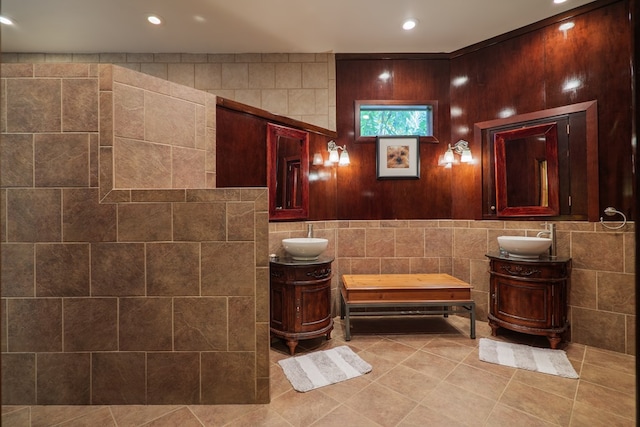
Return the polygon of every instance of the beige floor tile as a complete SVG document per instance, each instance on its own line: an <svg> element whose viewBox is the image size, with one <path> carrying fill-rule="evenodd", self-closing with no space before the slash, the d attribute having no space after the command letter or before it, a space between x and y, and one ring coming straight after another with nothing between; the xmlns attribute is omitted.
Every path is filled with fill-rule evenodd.
<svg viewBox="0 0 640 427"><path fill-rule="evenodd" d="M522 427L545 427L556 426L557 424L550 423L534 416L517 410L501 404L497 404L486 422L486 426L499 427L511 427L515 426Z"/></svg>
<svg viewBox="0 0 640 427"><path fill-rule="evenodd" d="M573 401L574 400L551 394L547 392L512 379L500 400L500 403L529 414L544 420L558 425L565 426L569 425L570 418Z"/></svg>
<svg viewBox="0 0 640 427"><path fill-rule="evenodd" d="M635 357L633 356L623 354L605 350L588 347L585 353L584 363L608 368L620 371L631 375L635 375Z"/></svg>
<svg viewBox="0 0 640 427"><path fill-rule="evenodd" d="M422 427L426 426L433 427L462 427L467 424L455 420L440 412L422 405L419 405L411 411L398 425L400 427Z"/></svg>
<svg viewBox="0 0 640 427"><path fill-rule="evenodd" d="M178 409L152 421L143 425L146 427L164 427L169 426L192 427L202 427L202 423L197 418L189 409L188 407L182 407Z"/></svg>
<svg viewBox="0 0 640 427"><path fill-rule="evenodd" d="M604 411L587 403L575 402L573 409L570 426L575 427L582 427L586 426L593 427L632 427L636 426L636 422L629 418L625 418L617 414L612 413L608 411Z"/></svg>
<svg viewBox="0 0 640 427"><path fill-rule="evenodd" d="M633 419L635 416L636 406L635 408L636 401L634 396L623 393L601 386L590 383L585 381L581 381L578 387L578 391L576 397L576 402L584 403L590 405L599 410L617 414L623 417Z"/></svg>
<svg viewBox="0 0 640 427"><path fill-rule="evenodd" d="M513 377L514 380L563 397L569 399L573 400L575 397L577 389L579 383L578 379L563 378L558 376L525 370L517 369Z"/></svg>
<svg viewBox="0 0 640 427"><path fill-rule="evenodd" d="M452 418L458 422L470 426L475 426L482 425L489 415L497 402L496 401L453 385L442 382L422 400L421 405Z"/></svg>
<svg viewBox="0 0 640 427"><path fill-rule="evenodd" d="M465 340L464 345L453 340L447 339L439 339L437 340L433 340L422 348L422 351L428 352L451 360L457 362L464 360L468 355L475 351L476 346L475 340L471 342L475 345L472 347L466 344L471 340Z"/></svg>
<svg viewBox="0 0 640 427"><path fill-rule="evenodd" d="M383 425L379 424L372 420L363 416L356 411L344 405L341 405L329 413L313 424L313 427L334 427L338 426L353 427L384 427Z"/></svg>
<svg viewBox="0 0 640 427"><path fill-rule="evenodd" d="M160 405L156 406L136 405L115 405L110 407L117 424L120 427L132 427L139 426L158 418L170 412L177 410L181 406L177 405Z"/></svg>
<svg viewBox="0 0 640 427"><path fill-rule="evenodd" d="M411 368L424 374L435 378L444 379L457 365L457 363L449 359L433 354L433 353L421 350L402 362L403 365Z"/></svg>
<svg viewBox="0 0 640 427"><path fill-rule="evenodd" d="M272 400L270 404L270 409L274 410L287 421L294 426L308 426L321 418L326 414L336 408L340 403L318 390L302 393L291 390Z"/></svg>
<svg viewBox="0 0 640 427"><path fill-rule="evenodd" d="M370 419L383 426L393 426L400 422L418 403L382 385L376 383L372 383L362 390L344 402L344 404L366 418Z"/></svg>
<svg viewBox="0 0 640 427"><path fill-rule="evenodd" d="M267 406L268 405L192 405L188 407L205 426L216 426L225 425L244 416L259 410Z"/></svg>
<svg viewBox="0 0 640 427"><path fill-rule="evenodd" d="M441 382L441 380L421 373L399 364L376 381L381 384L409 398L418 402L422 400L427 394Z"/></svg>
<svg viewBox="0 0 640 427"><path fill-rule="evenodd" d="M417 350L413 347L394 341L385 339L373 345L366 350L368 351L377 354L386 359L396 364L400 363L415 353Z"/></svg>
<svg viewBox="0 0 640 427"><path fill-rule="evenodd" d="M118 427L108 405L101 408L74 419L58 424L59 427L93 427L97 426L104 427Z"/></svg>
<svg viewBox="0 0 640 427"><path fill-rule="evenodd" d="M582 380L609 388L626 394L633 395L635 394L635 376L613 369L598 366L585 363L580 376Z"/></svg>
<svg viewBox="0 0 640 427"><path fill-rule="evenodd" d="M445 382L496 401L498 400L508 385L509 380L504 378L495 376L488 372L464 364L460 364L446 377Z"/></svg>
<svg viewBox="0 0 640 427"><path fill-rule="evenodd" d="M289 427L292 425L275 411L264 405L263 407L255 411L246 414L237 419L232 421L228 424L224 424L225 427L243 427L248 426L275 427ZM216 427L222 424L204 424L208 427Z"/></svg>

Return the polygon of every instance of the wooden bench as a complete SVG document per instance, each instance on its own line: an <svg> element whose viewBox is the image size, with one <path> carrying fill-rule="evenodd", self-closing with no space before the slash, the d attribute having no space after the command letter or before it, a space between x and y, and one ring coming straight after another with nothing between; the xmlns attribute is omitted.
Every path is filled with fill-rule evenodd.
<svg viewBox="0 0 640 427"><path fill-rule="evenodd" d="M471 285L461 280L447 274L396 274L362 275L342 275L341 300L341 319L345 319L345 338L348 342L351 338L350 317L357 316L403 315L407 314L420 315L442 314L446 317L457 312L470 313L470 338L475 340L475 303L471 298ZM372 308L385 309L391 310L371 311ZM352 311L352 309L366 309L366 311ZM403 310L407 308L415 310Z"/></svg>

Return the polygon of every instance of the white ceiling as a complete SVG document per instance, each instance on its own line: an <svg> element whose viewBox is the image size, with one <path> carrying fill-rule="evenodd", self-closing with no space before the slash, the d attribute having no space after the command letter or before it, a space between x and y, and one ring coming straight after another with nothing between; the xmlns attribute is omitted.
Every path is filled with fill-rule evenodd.
<svg viewBox="0 0 640 427"><path fill-rule="evenodd" d="M568 0L558 6L551 0L1 0L0 12L16 20L15 27L2 27L1 46L3 52L73 53L125 52L170 53L250 53L323 52L350 53L451 52L588 3L594 0ZM401 29L402 20L410 17L419 19L418 27L410 33ZM163 16L165 23L157 28L149 24L144 19L149 12Z"/></svg>

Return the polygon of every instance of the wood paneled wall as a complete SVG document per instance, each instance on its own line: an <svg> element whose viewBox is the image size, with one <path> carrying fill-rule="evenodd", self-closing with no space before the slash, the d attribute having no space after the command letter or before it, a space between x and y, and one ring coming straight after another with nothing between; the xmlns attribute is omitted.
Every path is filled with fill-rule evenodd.
<svg viewBox="0 0 640 427"><path fill-rule="evenodd" d="M463 139L473 142L473 123L500 118L507 109L519 114L592 100L598 100L599 152L599 189L601 211L607 206L615 206L634 220L635 210L631 132L632 118L631 92L632 26L629 19L629 0L601 1L562 17L574 20L575 27L565 33L558 29L557 18L448 55L368 55L336 54L336 67L338 144L347 145L352 161L351 167L338 170L337 219L372 219L445 218L480 219L482 181L480 165L456 165L451 169L440 168L436 162L449 143ZM368 99L434 99L439 101L439 144L421 143L421 176L419 180L376 180L375 143L363 143L355 141L354 122L354 101ZM579 79L579 86L569 90L563 88L570 79ZM457 86L451 83L458 77L467 77L467 83ZM393 76L384 82L378 76L385 70ZM470 147L478 157L481 147Z"/></svg>

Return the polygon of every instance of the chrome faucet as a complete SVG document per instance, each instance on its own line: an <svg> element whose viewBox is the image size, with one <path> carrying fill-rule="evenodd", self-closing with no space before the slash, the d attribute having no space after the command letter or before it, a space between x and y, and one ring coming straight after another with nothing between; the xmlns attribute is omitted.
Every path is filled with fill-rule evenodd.
<svg viewBox="0 0 640 427"><path fill-rule="evenodd" d="M537 237L546 237L551 239L551 245L549 251L549 257L557 257L557 251L556 228L556 224L553 224L546 222L542 225L544 226L544 231L537 233Z"/></svg>
<svg viewBox="0 0 640 427"><path fill-rule="evenodd" d="M313 236L313 224L308 224L307 229L307 238L312 238Z"/></svg>

